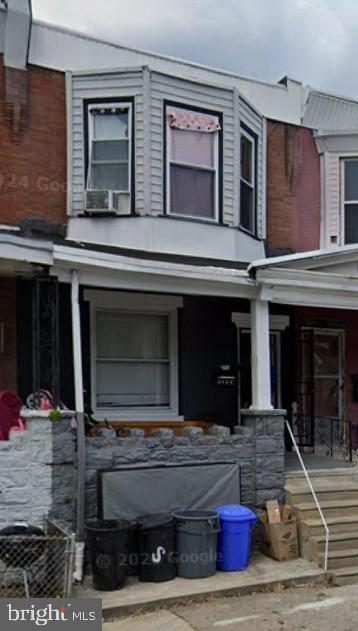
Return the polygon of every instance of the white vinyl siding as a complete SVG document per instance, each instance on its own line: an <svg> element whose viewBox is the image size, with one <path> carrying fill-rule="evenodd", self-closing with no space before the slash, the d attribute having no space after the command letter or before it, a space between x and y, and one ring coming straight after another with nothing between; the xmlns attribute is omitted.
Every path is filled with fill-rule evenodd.
<svg viewBox="0 0 358 631"><path fill-rule="evenodd" d="M79 213L84 211L85 163L85 138L84 119L85 115L84 106L85 101L108 99L124 99L135 98L135 103L133 108L135 137L133 139L133 148L135 156L135 191L136 209L143 209L143 193L144 189L143 180L144 163L143 146L143 77L141 71L134 71L121 74L113 74L77 75L73 77L72 90L72 171L70 183L72 191L72 212Z"/></svg>
<svg viewBox="0 0 358 631"><path fill-rule="evenodd" d="M83 104L85 99L134 99L133 107L135 136L133 140L135 183L135 213L142 215L163 215L165 208L164 188L165 174L165 123L164 108L166 102L187 108L209 110L222 116L222 142L219 147L220 193L220 205L222 209L222 223L233 228L239 228L239 131L241 122L257 136L257 236L265 239L265 206L264 175L266 167L263 163L264 157L264 119L239 93L233 82L233 87L200 83L194 80L177 77L151 70L146 67L112 72L68 75L71 88L69 92L72 127L69 131L70 146L69 213L75 215L84 211L83 191L85 178L84 151Z"/></svg>

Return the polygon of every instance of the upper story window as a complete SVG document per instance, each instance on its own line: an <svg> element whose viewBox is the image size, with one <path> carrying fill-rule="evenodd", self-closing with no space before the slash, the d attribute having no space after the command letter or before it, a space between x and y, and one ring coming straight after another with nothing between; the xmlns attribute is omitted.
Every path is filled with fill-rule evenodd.
<svg viewBox="0 0 358 631"><path fill-rule="evenodd" d="M344 244L358 243L358 158L351 158L342 160L343 175L342 180L343 220L343 224Z"/></svg>
<svg viewBox="0 0 358 631"><path fill-rule="evenodd" d="M219 135L221 128L219 116L211 115L182 108L166 106L167 130L167 199L166 206L168 214L188 217L210 221L218 221L219 217Z"/></svg>
<svg viewBox="0 0 358 631"><path fill-rule="evenodd" d="M240 137L240 226L245 229L254 234L256 233L256 137L245 129L241 128Z"/></svg>
<svg viewBox="0 0 358 631"><path fill-rule="evenodd" d="M120 214L129 214L131 206L131 186L132 126L132 109L131 104L117 104L113 103L99 104L88 105L88 155L86 193L86 210L93 210L114 211Z"/></svg>

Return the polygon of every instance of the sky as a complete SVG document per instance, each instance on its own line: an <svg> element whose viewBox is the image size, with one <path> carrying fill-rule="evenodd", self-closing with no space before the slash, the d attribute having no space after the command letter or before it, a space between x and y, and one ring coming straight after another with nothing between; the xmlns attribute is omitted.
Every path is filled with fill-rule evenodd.
<svg viewBox="0 0 358 631"><path fill-rule="evenodd" d="M127 45L154 51L233 71L243 75L270 81L277 81L286 74L311 86L358 98L358 0L220 0L112 0L32 0L34 18L82 31L100 38Z"/></svg>

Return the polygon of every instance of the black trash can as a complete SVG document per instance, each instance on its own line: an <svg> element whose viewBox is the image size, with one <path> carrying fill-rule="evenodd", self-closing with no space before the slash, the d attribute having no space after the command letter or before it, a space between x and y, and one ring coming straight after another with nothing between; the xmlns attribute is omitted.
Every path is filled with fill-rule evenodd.
<svg viewBox="0 0 358 631"><path fill-rule="evenodd" d="M138 521L132 521L129 528L128 551L128 576L138 576L139 572L139 554L140 556L139 548Z"/></svg>
<svg viewBox="0 0 358 631"><path fill-rule="evenodd" d="M86 527L87 533L87 540L90 552L93 577L93 583L95 588L102 591L109 591L119 589L123 587L125 583L127 575L128 557L128 543L130 523L124 520L102 520L88 523Z"/></svg>
<svg viewBox="0 0 358 631"><path fill-rule="evenodd" d="M139 577L140 581L147 582L163 582L173 580L176 576L176 532L175 521L171 515L165 514L157 514L142 516L138 521L138 530L140 557Z"/></svg>

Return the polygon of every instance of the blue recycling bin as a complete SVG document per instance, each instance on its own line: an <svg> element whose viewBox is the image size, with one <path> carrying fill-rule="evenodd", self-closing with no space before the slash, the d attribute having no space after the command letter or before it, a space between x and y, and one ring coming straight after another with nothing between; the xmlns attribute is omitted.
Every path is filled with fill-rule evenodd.
<svg viewBox="0 0 358 631"><path fill-rule="evenodd" d="M221 528L218 541L218 569L222 571L231 572L241 571L246 569L249 563L253 526L257 521L257 517L251 510L244 506L240 505L227 505L216 508L219 515Z"/></svg>

